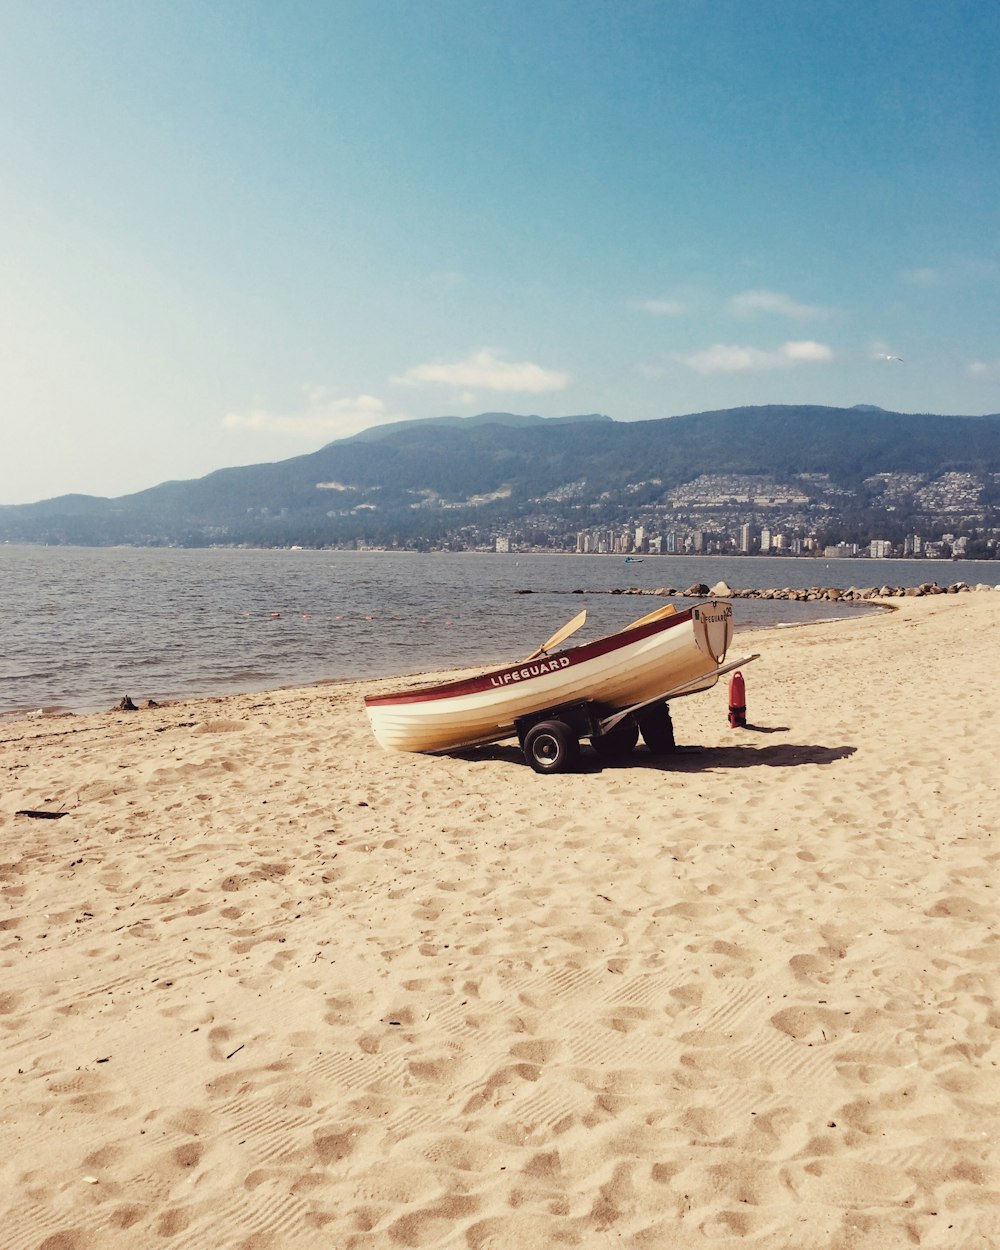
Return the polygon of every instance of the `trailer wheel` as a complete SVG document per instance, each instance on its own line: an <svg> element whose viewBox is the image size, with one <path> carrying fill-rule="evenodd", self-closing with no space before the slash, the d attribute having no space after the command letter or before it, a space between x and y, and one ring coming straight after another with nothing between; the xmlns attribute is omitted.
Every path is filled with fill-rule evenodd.
<svg viewBox="0 0 1000 1250"><path fill-rule="evenodd" d="M634 717L629 715L617 723L609 732L592 737L591 742L600 759L611 762L624 759L632 752L638 740L639 728Z"/></svg>
<svg viewBox="0 0 1000 1250"><path fill-rule="evenodd" d="M567 771L574 765L579 753L579 743L577 737L565 722L558 720L547 720L532 726L524 736L523 751L527 761L535 771L544 774Z"/></svg>
<svg viewBox="0 0 1000 1250"><path fill-rule="evenodd" d="M650 752L659 755L672 753L676 748L673 727L668 703L664 702L645 707L638 715L638 720L643 739Z"/></svg>

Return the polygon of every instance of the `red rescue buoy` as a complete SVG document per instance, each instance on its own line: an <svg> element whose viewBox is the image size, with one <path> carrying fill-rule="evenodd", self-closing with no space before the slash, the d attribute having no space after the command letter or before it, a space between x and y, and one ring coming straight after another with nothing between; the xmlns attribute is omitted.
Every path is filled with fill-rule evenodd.
<svg viewBox="0 0 1000 1250"><path fill-rule="evenodd" d="M744 679L741 672L737 671L732 675L729 687L729 727L746 727L746 700Z"/></svg>

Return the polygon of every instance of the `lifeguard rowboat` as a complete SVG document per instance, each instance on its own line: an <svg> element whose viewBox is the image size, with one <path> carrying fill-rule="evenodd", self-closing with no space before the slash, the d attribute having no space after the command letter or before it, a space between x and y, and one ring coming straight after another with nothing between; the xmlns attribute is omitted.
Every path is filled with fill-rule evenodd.
<svg viewBox="0 0 1000 1250"><path fill-rule="evenodd" d="M709 689L717 680L733 635L732 608L730 603L711 602L694 605L678 612L668 605L614 634L548 655L441 684L366 697L365 705L377 741L387 749L417 752L439 752L518 737L525 746L525 733L533 717L573 706L597 709L582 729L582 736L591 736L595 744L627 715L654 704L665 706L666 699Z"/></svg>

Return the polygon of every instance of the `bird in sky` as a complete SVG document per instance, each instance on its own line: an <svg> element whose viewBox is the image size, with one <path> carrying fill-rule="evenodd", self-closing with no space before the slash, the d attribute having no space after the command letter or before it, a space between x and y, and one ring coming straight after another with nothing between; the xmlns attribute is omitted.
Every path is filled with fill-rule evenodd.
<svg viewBox="0 0 1000 1250"><path fill-rule="evenodd" d="M904 364L903 358L896 355L892 355L884 353L877 353L877 358L886 361L897 361Z"/></svg>

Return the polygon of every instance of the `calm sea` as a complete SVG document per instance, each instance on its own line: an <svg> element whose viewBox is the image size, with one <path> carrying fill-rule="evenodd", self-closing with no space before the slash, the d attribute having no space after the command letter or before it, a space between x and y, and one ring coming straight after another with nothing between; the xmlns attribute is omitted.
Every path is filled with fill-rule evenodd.
<svg viewBox="0 0 1000 1250"><path fill-rule="evenodd" d="M621 557L558 555L417 554L251 550L105 549L0 545L0 717L37 710L78 712L110 708L127 694L136 702L254 690L326 680L372 677L504 662L529 653L584 606L589 612L579 642L619 628L656 606L647 600L604 593L612 589L676 587L727 580L734 588L836 586L1000 581L1000 566L989 563L698 557L650 557L628 563ZM736 628L803 623L873 609L735 600Z"/></svg>

